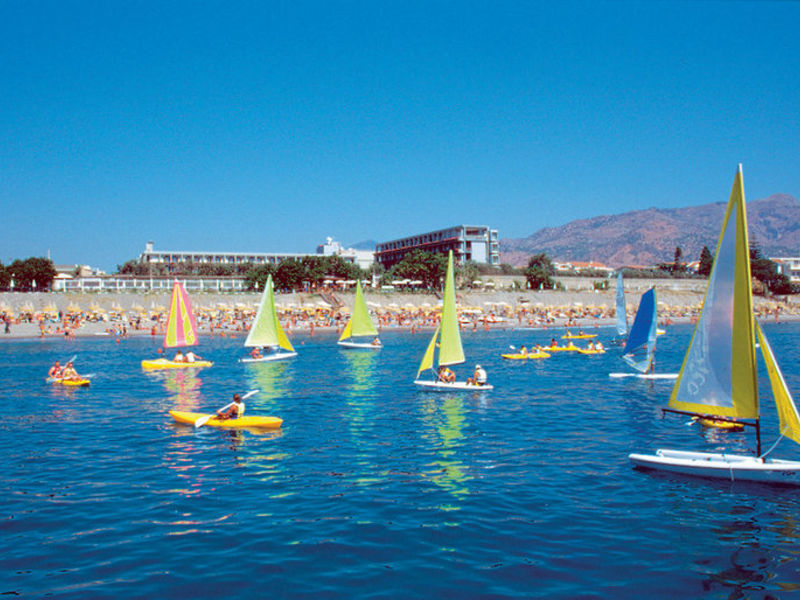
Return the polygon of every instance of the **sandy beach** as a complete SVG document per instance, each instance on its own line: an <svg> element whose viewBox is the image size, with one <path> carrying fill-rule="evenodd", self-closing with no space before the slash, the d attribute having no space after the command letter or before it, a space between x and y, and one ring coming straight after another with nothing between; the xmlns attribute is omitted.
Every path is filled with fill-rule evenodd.
<svg viewBox="0 0 800 600"><path fill-rule="evenodd" d="M10 293L0 293L0 312L8 316L8 327L0 326L0 339L9 339L64 336L64 323L73 337L104 335L161 335L169 301L169 294ZM552 291L459 291L457 297L463 329L480 329L525 327L608 326L615 322L615 293L613 289L604 291L584 290ZM337 292L333 296L311 293L276 294L276 304L282 321L289 331L327 331L340 329L347 321L354 299L354 292ZM378 292L367 290L365 296L379 328L433 328L438 318L437 307L441 301L436 295L422 292ZM190 296L202 334L245 335L260 299L260 294L222 294L204 293ZM689 289L674 289L664 286L658 289L659 317L663 324L689 322L698 314L703 297L697 286ZM756 297L754 301L757 316L762 319L779 320L800 320L800 305L792 299ZM640 293L652 283L641 279L626 287L627 308L629 323L635 313Z"/></svg>

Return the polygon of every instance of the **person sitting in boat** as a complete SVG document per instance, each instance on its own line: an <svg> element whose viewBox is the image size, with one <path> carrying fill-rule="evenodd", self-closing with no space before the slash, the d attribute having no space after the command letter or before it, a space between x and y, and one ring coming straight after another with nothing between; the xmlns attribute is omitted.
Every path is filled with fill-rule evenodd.
<svg viewBox="0 0 800 600"><path fill-rule="evenodd" d="M180 350L178 350L175 355L173 359L173 362L182 363L186 362L186 358Z"/></svg>
<svg viewBox="0 0 800 600"><path fill-rule="evenodd" d="M604 348L603 344L599 341L595 343L595 349L600 352L604 352Z"/></svg>
<svg viewBox="0 0 800 600"><path fill-rule="evenodd" d="M473 376L467 379L467 384L471 385L482 386L486 384L488 377L486 372L480 365L476 365L475 370Z"/></svg>
<svg viewBox="0 0 800 600"><path fill-rule="evenodd" d="M439 381L447 383L451 383L455 382L455 373L451 370L445 366L439 366L438 377Z"/></svg>
<svg viewBox="0 0 800 600"><path fill-rule="evenodd" d="M381 343L378 337L375 337L371 343L374 346L380 346L381 344Z"/></svg>
<svg viewBox="0 0 800 600"><path fill-rule="evenodd" d="M596 346L595 346L594 342L590 341L588 344L588 345L587 349L592 351L596 350Z"/></svg>
<svg viewBox="0 0 800 600"><path fill-rule="evenodd" d="M260 347L254 347L250 353L253 359L259 359L263 357Z"/></svg>
<svg viewBox="0 0 800 600"><path fill-rule="evenodd" d="M558 345L558 343L555 337L552 337L551 339L550 346L553 347L557 347Z"/></svg>
<svg viewBox="0 0 800 600"><path fill-rule="evenodd" d="M77 380L81 378L77 373L71 361L66 364L66 365L61 371L59 378L62 379L73 380Z"/></svg>
<svg viewBox="0 0 800 600"><path fill-rule="evenodd" d="M48 377L53 378L59 378L62 372L62 368L59 361L57 359L54 364L48 372Z"/></svg>
<svg viewBox="0 0 800 600"><path fill-rule="evenodd" d="M188 351L185 357L186 362L191 363L202 360L202 358L191 351Z"/></svg>
<svg viewBox="0 0 800 600"><path fill-rule="evenodd" d="M519 352L522 356L527 356L528 352L528 351L525 345L522 345Z"/></svg>
<svg viewBox="0 0 800 600"><path fill-rule="evenodd" d="M225 420L236 418L241 418L244 414L245 410L245 406L239 393L233 395L233 402L222 408L216 411L216 416L218 419Z"/></svg>

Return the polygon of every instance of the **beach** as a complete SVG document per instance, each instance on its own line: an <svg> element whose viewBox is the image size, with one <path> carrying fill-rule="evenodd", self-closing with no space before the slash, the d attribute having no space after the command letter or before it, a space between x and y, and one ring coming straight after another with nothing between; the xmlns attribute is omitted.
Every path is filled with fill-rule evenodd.
<svg viewBox="0 0 800 600"><path fill-rule="evenodd" d="M162 335L170 298L168 294L106 293L0 293L0 313L7 317L8 326L0 329L0 339L55 337ZM496 290L463 290L456 293L462 329L486 330L500 328L592 327L609 326L615 324L615 290L568 289L561 291ZM354 292L324 292L320 293L277 293L276 304L280 319L289 332L337 331L345 325L354 301ZM418 330L434 328L438 321L439 298L435 294L422 292L382 292L367 289L365 298L379 328ZM245 335L261 299L258 293L228 294L202 293L190 296L201 334L220 335ZM661 325L690 322L699 314L705 285L680 285L670 281L658 288L658 314ZM754 296L756 317L776 321L800 320L800 304L793 298L769 298ZM634 280L626 289L628 321L633 321L640 294L653 283L647 280Z"/></svg>

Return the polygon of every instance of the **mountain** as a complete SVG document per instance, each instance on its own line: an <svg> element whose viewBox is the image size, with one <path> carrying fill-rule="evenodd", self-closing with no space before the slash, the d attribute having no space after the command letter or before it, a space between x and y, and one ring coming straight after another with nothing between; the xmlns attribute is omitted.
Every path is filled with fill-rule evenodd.
<svg viewBox="0 0 800 600"><path fill-rule="evenodd" d="M544 228L525 238L508 238L500 240L500 262L525 267L530 255L543 252L557 262L578 261L598 261L612 267L654 264L673 261L675 248L680 246L686 262L698 260L704 244L714 253L720 230L726 204L722 202L692 207L669 209L652 208L615 215L607 215L573 221L560 227ZM747 207L750 241L759 245L763 255L770 257L797 255L800 248L800 202L789 194L775 194L767 198L749 202Z"/></svg>
<svg viewBox="0 0 800 600"><path fill-rule="evenodd" d="M347 247L358 250L367 250L374 251L378 243L373 240L366 240L349 246Z"/></svg>

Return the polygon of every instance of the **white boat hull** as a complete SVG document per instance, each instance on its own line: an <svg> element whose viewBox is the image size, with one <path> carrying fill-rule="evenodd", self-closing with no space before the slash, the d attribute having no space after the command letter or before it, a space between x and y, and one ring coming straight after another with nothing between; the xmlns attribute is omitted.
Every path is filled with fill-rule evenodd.
<svg viewBox="0 0 800 600"><path fill-rule="evenodd" d="M415 380L414 383L419 386L438 391L480 391L493 390L492 384L477 385L464 382L454 382L450 383L438 381L424 380Z"/></svg>
<svg viewBox="0 0 800 600"><path fill-rule="evenodd" d="M673 380L677 379L678 375L677 373L648 373L644 374L640 373L610 373L608 377L615 378L633 378L657 380Z"/></svg>
<svg viewBox="0 0 800 600"><path fill-rule="evenodd" d="M366 342L359 343L359 342L338 341L337 344L338 345L345 348L378 350L382 348L382 344L374 344Z"/></svg>
<svg viewBox="0 0 800 600"><path fill-rule="evenodd" d="M257 358L244 358L240 359L240 362L245 363L251 363L268 362L287 359L292 358L297 356L297 352L288 352L284 353L278 353L270 354Z"/></svg>
<svg viewBox="0 0 800 600"><path fill-rule="evenodd" d="M720 454L660 449L654 455L630 454L629 459L638 467L694 476L719 479L800 485L800 462L775 459L760 459L753 456L729 454Z"/></svg>

